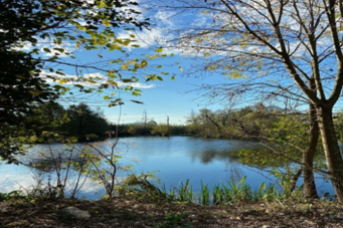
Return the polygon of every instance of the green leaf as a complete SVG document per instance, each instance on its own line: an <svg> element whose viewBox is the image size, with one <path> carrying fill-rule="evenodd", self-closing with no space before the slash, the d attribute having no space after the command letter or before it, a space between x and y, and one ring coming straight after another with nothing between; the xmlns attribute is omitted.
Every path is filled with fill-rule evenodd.
<svg viewBox="0 0 343 228"><path fill-rule="evenodd" d="M141 96L140 90L134 90L132 93L133 96Z"/></svg>
<svg viewBox="0 0 343 228"><path fill-rule="evenodd" d="M143 102L135 100L132 100L130 101L138 104L145 104Z"/></svg>
<svg viewBox="0 0 343 228"><path fill-rule="evenodd" d="M29 93L33 94L32 95L38 96L42 93L39 91L31 91L33 90L29 91Z"/></svg>
<svg viewBox="0 0 343 228"><path fill-rule="evenodd" d="M51 53L51 50L48 48L43 48L44 51L50 53Z"/></svg>
<svg viewBox="0 0 343 228"><path fill-rule="evenodd" d="M122 82L126 83L130 83L133 82L132 79L122 79Z"/></svg>
<svg viewBox="0 0 343 228"><path fill-rule="evenodd" d="M54 42L54 43L59 45L62 44L62 38L59 37L55 39Z"/></svg>
<svg viewBox="0 0 343 228"><path fill-rule="evenodd" d="M55 50L60 52L61 53L65 52L64 51L64 49L62 48L52 48Z"/></svg>

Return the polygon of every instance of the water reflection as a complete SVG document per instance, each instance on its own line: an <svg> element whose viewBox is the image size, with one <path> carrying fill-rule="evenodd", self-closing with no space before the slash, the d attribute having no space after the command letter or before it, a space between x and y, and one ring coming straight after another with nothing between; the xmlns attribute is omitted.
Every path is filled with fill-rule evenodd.
<svg viewBox="0 0 343 228"><path fill-rule="evenodd" d="M220 151L212 149L213 150L197 151L192 152L191 157L192 157L192 161L199 159L201 163L206 164L214 162L216 160L225 162L227 164L232 164L238 162L239 157L231 151Z"/></svg>
<svg viewBox="0 0 343 228"><path fill-rule="evenodd" d="M155 171L160 171L156 174L168 189L178 185L182 182L185 183L189 178L194 191L200 191L200 183L203 182L209 185L210 187L221 183L225 183L229 180L239 181L242 177L247 176L246 183L256 190L262 182L271 183L275 178L261 171L265 166L259 166L259 160L256 155L252 156L247 151L246 158L243 162L236 154L243 149L249 149L258 148L258 143L235 140L228 140L206 139L187 137L172 137L168 138L150 137L134 137L130 138L122 138L116 148L116 153L122 156L118 163L122 166L133 164L133 170L129 172L117 172L119 180L127 175L131 173L145 173ZM52 181L56 180L56 175L54 171L46 172L37 168L31 168L21 165L17 166L13 165L5 165L3 162L0 166L0 171L2 175L0 178L1 183L0 192L8 192L12 190L16 190L21 187L28 188L36 183L34 177L36 174L43 175L46 181L50 177ZM84 145L80 144L73 145L72 149L60 144L54 144L50 145L38 145L30 149L29 154L20 158L28 164L37 164L52 157L64 159L70 157L76 161L80 151ZM90 178L86 178L85 182L78 196L93 199L97 199L103 194L104 190L101 186L94 183ZM77 172L71 172L68 185L72 187L77 176ZM111 140L105 144L97 145L104 151L109 149L111 145ZM270 159L270 156L261 151L261 157ZM275 162L275 167L282 163Z"/></svg>

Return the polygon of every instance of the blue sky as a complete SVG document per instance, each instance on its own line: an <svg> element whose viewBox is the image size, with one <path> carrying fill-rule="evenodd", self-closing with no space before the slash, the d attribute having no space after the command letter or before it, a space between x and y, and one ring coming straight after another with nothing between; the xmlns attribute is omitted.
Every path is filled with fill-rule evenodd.
<svg viewBox="0 0 343 228"><path fill-rule="evenodd" d="M142 90L142 97L134 97L128 92L109 89L100 94L95 93L89 94L79 94L76 89L72 89L73 96L61 100L65 106L81 102L86 103L94 109L101 109L108 120L114 123L118 122L120 116L120 123L133 123L141 120L145 111L150 119L154 119L157 123L162 123L166 121L168 115L172 124L184 124L187 116L193 111L198 111L199 109L206 108L214 110L228 108L238 108L253 104L262 100L261 94L251 92L244 97L239 97L233 105L224 99L221 103L214 102L206 97L200 96L205 90L197 90L201 85L214 84L218 85L223 84L237 83L237 79L230 79L218 73L214 72L205 76L201 75L202 71L198 71L192 66L194 54L185 50L170 46L163 51L170 57L160 58L150 61L148 67L139 71L135 76L139 78L139 82L131 86ZM121 64L110 66L106 63L111 59L122 58L125 60L140 57L145 54L153 55L155 48L162 46L168 46L168 41L176 38L176 33L172 32L182 28L188 28L194 26L200 27L212 22L211 18L207 18L204 14L186 14L172 17L173 12L169 11L154 10L139 8L143 13L144 17L149 17L153 20L153 25L150 30L138 31L134 32L136 43L140 45L140 48L126 48L126 53L123 54L117 51L111 52L103 50L96 50L88 51L76 48L74 44L68 43L63 43L63 48L68 49L75 54L76 59L68 59L68 56L64 60L79 64L85 64L94 62L98 62L95 66L104 69L111 69L107 67L120 69ZM277 69L266 78L262 78L266 82L271 81L276 78L278 83L285 85L294 85L284 69L281 73ZM108 101L104 101L103 97L116 91L116 96L122 98L125 104L120 107L108 107ZM161 70L171 75L163 77L164 81L152 81L146 82L144 76L151 73L155 73L160 75ZM97 75L101 77L104 73L96 70L86 70L81 73L87 76L93 76ZM118 29L115 34L120 38L125 38L129 37L128 31ZM68 77L75 77L76 73L75 68L63 68ZM261 49L257 50L250 46L246 48L248 52L253 51L264 51ZM137 104L129 101L133 99L141 101L145 104ZM130 77L134 74L128 71L124 76ZM156 65L162 65L162 69L156 69ZM170 80L170 76L175 76L176 80ZM219 51L217 55L222 55L224 51ZM275 100L274 105L282 104ZM230 48L224 53L226 54L230 53ZM180 71L180 65L184 71ZM173 53L173 58L169 55ZM188 74L192 71L196 73ZM285 73L285 77L280 75ZM223 41L229 43L229 40ZM257 80L256 83L261 82Z"/></svg>
<svg viewBox="0 0 343 228"><path fill-rule="evenodd" d="M214 103L201 96L200 91L195 91L201 84L218 84L228 80L220 75L213 75L210 77L205 77L198 75L187 75L190 69L190 60L183 54L181 50L174 49L170 49L165 51L168 55L167 57L149 61L148 67L139 71L136 75L140 80L134 87L142 90L142 96L138 97L132 96L129 92L107 89L102 93L80 94L77 89L71 89L73 95L61 98L60 102L65 106L84 102L94 109L101 109L105 116L110 122L131 123L136 122L141 120L145 111L149 119L153 119L158 123L165 123L168 115L171 124L184 124L188 115L193 111L205 108L216 110L225 108L225 104ZM159 22L153 26L151 30L135 31L136 43L140 45L140 48L129 48L124 50L128 53L123 54L117 51L111 52L103 50L93 50L89 51L81 49L77 49L74 44L66 42L60 46L73 53L76 58L72 59L66 56L62 59L65 61L80 64L85 64L100 61L105 62L94 65L102 69L120 68L120 64L117 66L110 66L107 64L108 60L117 58L130 59L147 54L151 55L155 54L154 49L160 46L161 39L170 39L169 34L163 32L167 27L171 28L175 27L175 21L164 20L168 16L160 11L153 14L147 12ZM103 100L103 97L115 91L117 96L122 98L125 104L120 107L108 107L108 101ZM162 71L167 72L171 75L163 77L163 81L154 81L146 82L144 75L155 73L159 74ZM65 66L57 66L51 65L55 68L62 68L67 77L76 77L77 71L74 67L69 68ZM89 69L84 71L80 74L92 76L97 75L101 77L105 73ZM115 33L121 38L127 37L129 32L119 29ZM132 99L142 101L144 104L137 104L130 101ZM156 65L162 65L162 69L155 69ZM129 72L123 74L128 77L133 75ZM175 80L170 80L171 76L175 76ZM32 47L24 47L29 50ZM173 53L173 58L169 55Z"/></svg>
<svg viewBox="0 0 343 228"><path fill-rule="evenodd" d="M144 75L155 72L153 65L156 65L153 61L148 63L152 66L140 71L141 75L138 87L142 90L142 96L138 97L132 96L129 92L123 91L115 91L120 98L122 98L125 104L121 106L108 107L108 101L103 100L104 95L114 92L110 89L98 94L79 94L74 89L74 94L78 94L75 99L71 102L69 98L62 103L68 105L79 102L84 102L94 109L100 108L108 120L114 123L118 123L118 118L120 118L120 123L133 123L141 120L145 111L149 119L153 119L158 123L165 123L168 115L171 124L184 124L188 115L193 111L196 111L202 108L207 108L215 110L224 108L223 104L214 103L210 102L199 94L198 88L201 84L218 83L225 80L223 76L219 76L208 78L204 77L188 76L179 70L179 66L171 63L178 61L182 62L181 65L185 73L188 68L188 61L181 56L176 55L173 57L167 57L157 63L163 65L161 71L169 72L170 74L175 76L175 80L171 80L169 76L163 77L163 81L155 81L145 82ZM144 104L137 104L130 101L131 99L142 101ZM146 49L141 50L135 49L131 52L145 52Z"/></svg>
<svg viewBox="0 0 343 228"><path fill-rule="evenodd" d="M209 102L200 95L201 90L197 91L199 86L203 84L214 83L219 83L227 80L221 75L209 77L204 77L196 75L188 76L185 74L189 71L190 62L183 56L176 54L172 57L170 56L149 61L148 67L139 71L138 75L139 81L134 87L142 90L142 96L137 97L132 96L130 92L107 89L102 93L93 93L89 94L79 93L78 90L71 86L71 91L73 95L61 98L60 102L65 106L67 106L81 102L86 103L94 109L101 109L105 116L110 122L117 123L120 117L120 123L133 123L141 120L145 111L149 119L153 119L158 123L166 122L168 114L170 123L177 124L184 124L188 115L193 111L196 111L202 108L208 108L214 110L224 108L221 104ZM72 48L76 59L74 60L67 58L64 60L76 62L80 64L115 58L120 56L120 53L112 52L106 52L102 50L98 50L86 51L76 50ZM121 106L108 107L108 101L103 100L103 97L115 91L117 96L122 98L125 104ZM128 51L130 58L144 54L150 54L154 53L151 48L135 48ZM144 76L151 73L158 73L162 71L170 73L169 76L163 76L163 81L156 80L147 82ZM62 67L68 78L76 75L75 68ZM95 70L82 71L84 75L103 75L103 73ZM129 100L138 100L143 102L143 104L135 104ZM155 65L163 65L161 69L155 69ZM129 77L135 74L129 72L124 74ZM175 80L171 80L171 76L175 76ZM183 71L179 70L181 65ZM174 63L179 61L179 65ZM120 65L110 67L120 67ZM99 59L98 55L103 57Z"/></svg>

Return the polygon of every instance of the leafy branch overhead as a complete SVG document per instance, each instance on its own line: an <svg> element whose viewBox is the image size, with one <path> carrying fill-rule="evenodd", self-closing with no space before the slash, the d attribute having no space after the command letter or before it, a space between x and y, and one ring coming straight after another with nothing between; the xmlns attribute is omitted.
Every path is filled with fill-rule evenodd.
<svg viewBox="0 0 343 228"><path fill-rule="evenodd" d="M149 28L149 20L142 17L141 13L136 9L137 3L129 0L96 0L92 1L76 0L5 0L0 2L0 69L0 120L3 124L0 130L0 155L6 159L15 159L11 155L24 150L19 144L14 143L18 135L27 135L25 114L31 113L37 104L50 100L54 100L70 91L69 84L86 93L95 92L102 92L106 89L117 90L122 89L130 92L135 96L140 96L141 91L132 87L132 83L139 81L137 74L142 74L139 70L146 69L151 61L164 55L157 53L153 56L145 55L131 59L127 49L140 47L135 42L133 31L137 28L141 30ZM86 51L90 54L98 57L100 61L82 64L74 55L75 51L79 52ZM109 101L109 106L114 106L122 103L115 91L103 98ZM110 58L106 58L101 54L94 54L94 50L101 50L106 53L116 51ZM132 33L128 38L120 38L116 35L123 30L127 30ZM101 73L100 76L90 77L85 74L91 71ZM68 75L66 69L71 69L76 73L75 77Z"/></svg>

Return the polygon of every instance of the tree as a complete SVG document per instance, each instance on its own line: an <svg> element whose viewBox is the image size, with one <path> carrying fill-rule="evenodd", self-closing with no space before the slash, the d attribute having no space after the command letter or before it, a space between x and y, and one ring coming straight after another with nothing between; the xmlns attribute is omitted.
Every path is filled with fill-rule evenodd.
<svg viewBox="0 0 343 228"><path fill-rule="evenodd" d="M67 123L69 120L67 113L63 106L58 103L54 101L49 101L39 105L33 109L32 113L26 114L24 118L25 118L25 127L27 131L31 131L33 136L37 139L35 141L39 142L48 143L50 140L54 142L59 141L63 141L63 137L65 138L66 133L61 128L62 125Z"/></svg>
<svg viewBox="0 0 343 228"><path fill-rule="evenodd" d="M136 82L139 78L133 75L140 69L147 67L149 60L161 56L158 54L125 61L121 57L103 60L111 65L99 67L93 63L83 65L71 60L76 57L65 47L69 42L79 49L89 50L102 49L110 51L118 51L125 56L125 47L138 47L134 42L134 34L129 38L120 39L116 36L115 29L119 28L132 30L136 28L142 29L150 24L144 19L137 19L140 13L133 8L138 3L128 0L96 0L92 1L76 0L69 1L65 0L5 0L0 2L0 63L1 74L0 83L0 120L2 124L0 130L0 156L9 161L15 161L14 155L23 151L22 142L28 143L28 133L24 133L25 125L25 114L29 114L40 103L50 100L54 100L68 91L67 83L72 84L87 93L94 91L100 92L107 88L119 89L118 80L125 83ZM107 76L106 80L101 80L101 85L97 79L84 77L82 69L91 70L98 70ZM105 96L104 99L109 101L109 106L119 105L123 103L113 92L111 96ZM77 78L68 77L61 68L67 66L77 69ZM136 96L140 96L141 91L128 84L123 88ZM93 88L84 88L83 83L94 84ZM120 73L125 72L131 72L133 76L125 77ZM161 79L154 75L149 75L146 79ZM46 83L47 79L52 80L55 84ZM22 135L22 140L19 140L18 135Z"/></svg>
<svg viewBox="0 0 343 228"><path fill-rule="evenodd" d="M318 122L321 140L324 148L329 176L332 182L339 202L343 203L343 163L332 119L333 109L341 94L343 82L343 61L342 44L340 33L342 28L343 8L343 2L336 0L319 0L303 1L269 0L244 1L240 0L219 0L215 1L176 1L172 7L170 2L160 1L174 10L198 12L202 13L202 23L193 23L193 27L189 29L189 25L179 29L177 43L170 43L195 56L203 57L202 69L208 72L220 72L231 78L254 80L256 84L269 84L274 88L290 96L295 95L311 104L315 111L313 120ZM269 95L273 92L270 88Z"/></svg>
<svg viewBox="0 0 343 228"><path fill-rule="evenodd" d="M76 106L72 106L67 110L67 114L69 118L68 122L63 124L60 129L64 132L69 136L77 136L81 141L90 140L96 138L104 138L108 136L105 132L109 130L109 125L105 119L97 112L92 111L86 104L82 103Z"/></svg>

